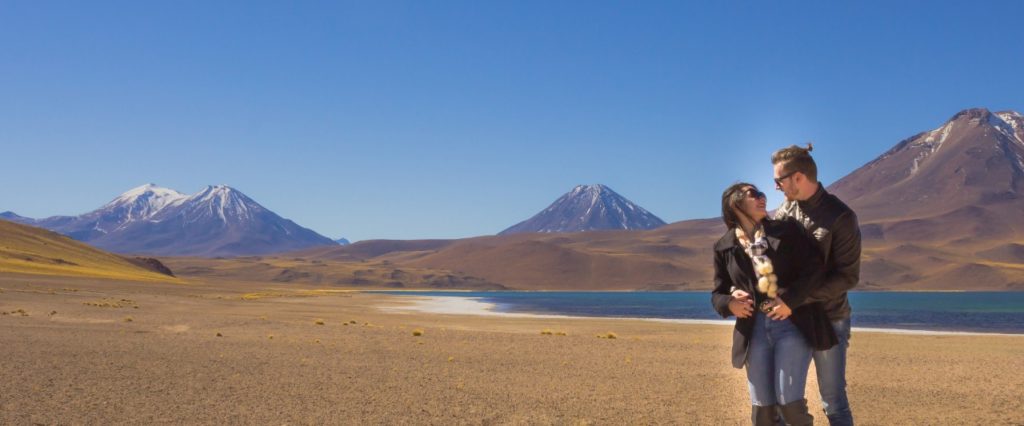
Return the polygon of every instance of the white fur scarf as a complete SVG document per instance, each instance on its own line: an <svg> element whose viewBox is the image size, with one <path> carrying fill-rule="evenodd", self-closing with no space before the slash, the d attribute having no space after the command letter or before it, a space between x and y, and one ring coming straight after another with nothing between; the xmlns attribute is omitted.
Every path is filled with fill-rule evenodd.
<svg viewBox="0 0 1024 426"><path fill-rule="evenodd" d="M777 298L778 290L777 277L774 271L771 259L766 255L768 247L763 228L759 225L754 232L754 241L751 241L743 230L739 227L735 228L735 233L738 240L752 261L754 270L758 278L757 290L761 293L765 294L770 298Z"/></svg>

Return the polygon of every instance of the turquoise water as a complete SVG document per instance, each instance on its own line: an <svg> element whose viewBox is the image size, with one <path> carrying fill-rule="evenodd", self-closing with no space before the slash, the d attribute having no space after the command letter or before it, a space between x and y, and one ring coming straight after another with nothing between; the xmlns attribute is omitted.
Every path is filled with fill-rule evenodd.
<svg viewBox="0 0 1024 426"><path fill-rule="evenodd" d="M855 327L887 328L944 331L990 332L1024 334L1024 292L855 292L850 294L850 302L853 308L852 322ZM711 309L709 292L422 292L382 292L386 294L457 297L468 297L495 304L499 312L554 314L578 316L660 318L667 319L722 319Z"/></svg>

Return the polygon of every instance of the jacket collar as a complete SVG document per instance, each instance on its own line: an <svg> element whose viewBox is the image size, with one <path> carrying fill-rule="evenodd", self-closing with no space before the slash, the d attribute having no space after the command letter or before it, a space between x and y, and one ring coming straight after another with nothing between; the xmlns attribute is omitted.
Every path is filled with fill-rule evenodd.
<svg viewBox="0 0 1024 426"><path fill-rule="evenodd" d="M714 247L714 251L727 251L735 247L738 247L738 242L735 233L734 228L727 228L725 233L716 243Z"/></svg>
<svg viewBox="0 0 1024 426"><path fill-rule="evenodd" d="M777 237L767 232L766 229L766 239L772 251L773 252L777 251L779 247L781 240Z"/></svg>
<svg viewBox="0 0 1024 426"><path fill-rule="evenodd" d="M805 211L808 209L813 209L819 206L827 193L822 185L819 181L817 189L813 195L806 200L802 201L798 201L798 204L801 209Z"/></svg>

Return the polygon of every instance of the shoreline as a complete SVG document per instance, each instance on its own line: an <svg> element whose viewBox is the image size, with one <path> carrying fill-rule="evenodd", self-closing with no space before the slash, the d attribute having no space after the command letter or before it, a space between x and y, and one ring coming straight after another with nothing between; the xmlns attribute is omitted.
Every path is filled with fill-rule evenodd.
<svg viewBox="0 0 1024 426"><path fill-rule="evenodd" d="M519 293L706 293L710 294L711 289L699 290L642 290L638 289L618 290L554 290L532 289L483 290L469 289L420 289L414 288L381 290L373 288L366 288L360 290L369 293L385 294L392 293ZM874 289L872 290L855 290L848 292L853 294L862 293L1024 293L1024 290L1005 290L947 289Z"/></svg>
<svg viewBox="0 0 1024 426"><path fill-rule="evenodd" d="M406 303L395 305L378 305L377 308L384 312L395 313L419 313L445 315L459 315L509 318L542 319L597 320L627 320L677 324L693 324L727 326L735 325L733 320L723 320L629 317L578 316L573 315L520 312L502 312L494 310L497 304L479 301L476 297L453 296L425 296L419 295L409 296L400 296ZM995 336L1024 337L1024 333L1020 334L1009 333L931 330L867 327L852 327L854 332L906 335L941 336Z"/></svg>

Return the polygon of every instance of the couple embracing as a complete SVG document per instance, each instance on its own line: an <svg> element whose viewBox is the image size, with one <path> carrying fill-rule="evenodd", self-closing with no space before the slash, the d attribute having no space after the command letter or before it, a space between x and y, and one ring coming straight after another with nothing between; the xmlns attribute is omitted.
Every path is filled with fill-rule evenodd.
<svg viewBox="0 0 1024 426"><path fill-rule="evenodd" d="M776 188L784 193L786 200L771 219L767 216L765 194L752 184L738 183L727 188L722 196L722 216L728 230L714 246L715 288L712 293L712 305L722 317L736 316L733 338L732 361L734 367L746 369L754 425L774 425L780 422L795 425L813 425L804 394L810 362L814 361L824 411L831 425L854 424L846 393L846 356L850 335L850 307L846 293L858 283L861 247L857 216L840 200L827 192L817 180L817 168L808 147L792 146L775 152L772 157Z"/></svg>

